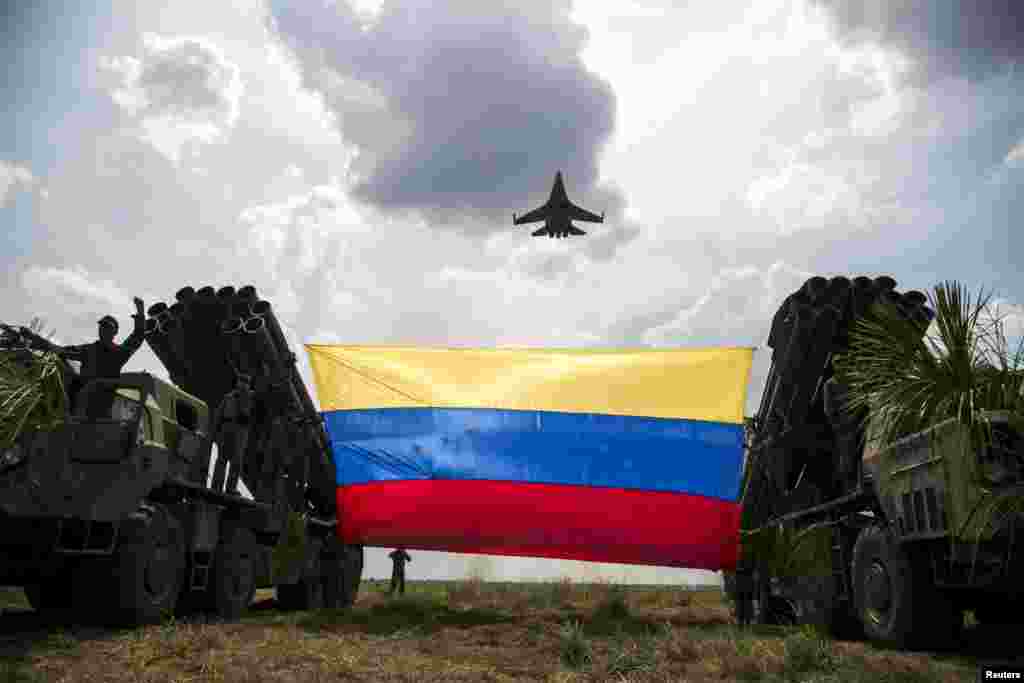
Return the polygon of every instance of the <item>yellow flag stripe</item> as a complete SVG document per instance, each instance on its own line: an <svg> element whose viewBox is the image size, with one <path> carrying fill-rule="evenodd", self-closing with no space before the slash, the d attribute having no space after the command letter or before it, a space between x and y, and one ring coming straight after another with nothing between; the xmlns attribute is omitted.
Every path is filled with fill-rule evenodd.
<svg viewBox="0 0 1024 683"><path fill-rule="evenodd" d="M351 346L306 344L322 411L383 408L435 407L440 408L485 408L606 414L687 419L741 424L753 352L752 348L653 349L472 349L384 346Z"/></svg>

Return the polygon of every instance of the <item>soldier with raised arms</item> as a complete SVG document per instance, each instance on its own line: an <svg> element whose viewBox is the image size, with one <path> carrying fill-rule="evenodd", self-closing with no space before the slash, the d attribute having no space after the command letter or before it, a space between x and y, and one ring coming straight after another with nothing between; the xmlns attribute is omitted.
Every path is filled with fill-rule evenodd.
<svg viewBox="0 0 1024 683"><path fill-rule="evenodd" d="M119 345L114 342L119 327L116 319L109 315L103 316L98 322L98 340L87 344L66 346L59 349L59 353L64 359L80 361L79 387L95 379L118 379L124 366L140 347L144 339L145 322L144 303L140 298L134 297L136 312L133 316L134 328L131 334ZM102 411L102 404L97 394L97 403L90 412Z"/></svg>

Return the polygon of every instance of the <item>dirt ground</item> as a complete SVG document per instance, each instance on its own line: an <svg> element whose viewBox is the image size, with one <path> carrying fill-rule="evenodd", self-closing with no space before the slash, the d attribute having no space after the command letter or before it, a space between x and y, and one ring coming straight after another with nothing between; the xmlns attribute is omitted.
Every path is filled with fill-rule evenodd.
<svg viewBox="0 0 1024 683"><path fill-rule="evenodd" d="M1015 634L968 627L963 650L950 654L904 653L881 650L861 642L832 642L807 629L763 628L738 630L719 591L571 583L501 584L471 580L459 582L411 582L405 597L388 598L383 582L364 582L354 609L288 613L277 610L272 591L260 591L248 615L239 623L217 623L203 619L168 621L161 625L129 630L42 623L17 590L0 590L0 681L138 681L142 682L397 681L883 681L894 683L976 680L979 662L1010 659L1022 647Z"/></svg>

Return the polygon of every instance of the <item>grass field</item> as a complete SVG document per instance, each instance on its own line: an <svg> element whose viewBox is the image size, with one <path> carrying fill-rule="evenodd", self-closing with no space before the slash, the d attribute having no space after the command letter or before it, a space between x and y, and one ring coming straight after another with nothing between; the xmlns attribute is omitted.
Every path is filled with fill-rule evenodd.
<svg viewBox="0 0 1024 683"><path fill-rule="evenodd" d="M807 629L762 628L737 630L718 588L701 590L561 582L526 584L467 582L410 582L405 597L388 598L384 582L364 581L356 607L349 610L285 613L276 609L272 591L260 591L249 614L240 623L215 623L199 619L130 630L43 624L25 603L20 591L0 589L0 681L137 681L154 682L229 681L256 683L275 681L782 681L915 683L976 680L978 662L1006 658L1021 648L1015 635L969 629L963 651L954 655L890 652L858 642L833 642Z"/></svg>

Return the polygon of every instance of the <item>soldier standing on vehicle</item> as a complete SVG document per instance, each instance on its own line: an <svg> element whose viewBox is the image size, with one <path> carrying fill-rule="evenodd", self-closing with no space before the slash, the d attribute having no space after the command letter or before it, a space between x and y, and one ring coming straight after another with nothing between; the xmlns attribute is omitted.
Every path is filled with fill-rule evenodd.
<svg viewBox="0 0 1024 683"><path fill-rule="evenodd" d="M249 434L253 400L250 376L239 374L235 388L225 396L220 405L215 423L215 435L218 446L218 454L211 485L214 490L223 490L228 493L236 492L243 465ZM228 463L231 467L228 472L226 486L224 480Z"/></svg>
<svg viewBox="0 0 1024 683"><path fill-rule="evenodd" d="M411 557L403 548L399 548L389 554L393 562L393 570L389 593L389 595L393 595L397 586L400 595L404 595L405 587L405 562L411 562Z"/></svg>
<svg viewBox="0 0 1024 683"><path fill-rule="evenodd" d="M144 303L141 298L135 297L134 302L136 309L133 332L119 345L113 342L119 327L116 319L108 314L98 321L98 340L87 344L66 346L59 349L59 355L68 360L75 360L81 363L78 385L72 390L72 394L91 380L100 379L119 379L123 367L141 345L144 339L145 322ZM105 414L113 397L112 390L96 393L95 399L89 409L89 417L110 417Z"/></svg>

